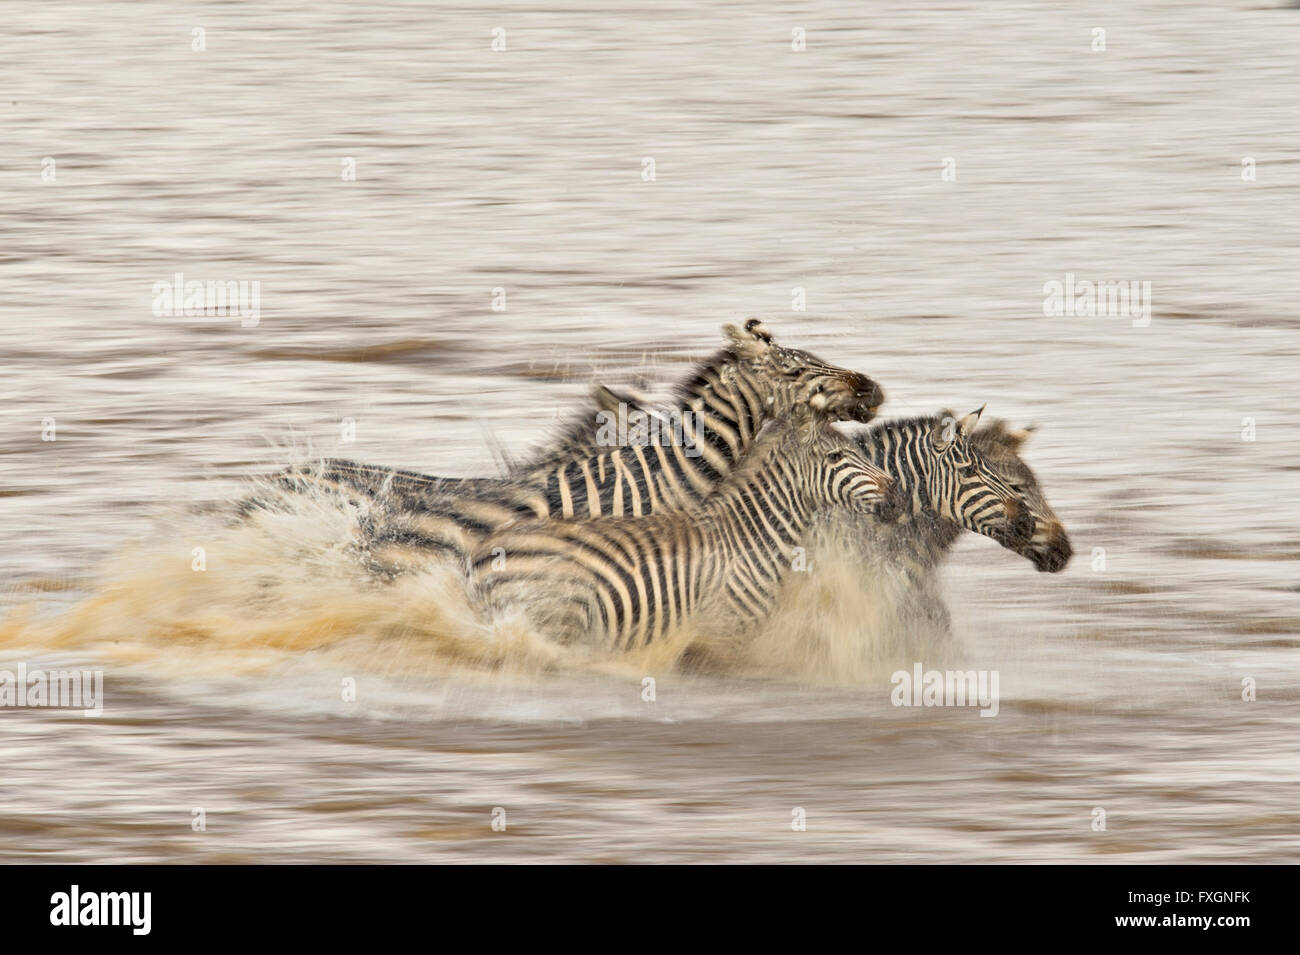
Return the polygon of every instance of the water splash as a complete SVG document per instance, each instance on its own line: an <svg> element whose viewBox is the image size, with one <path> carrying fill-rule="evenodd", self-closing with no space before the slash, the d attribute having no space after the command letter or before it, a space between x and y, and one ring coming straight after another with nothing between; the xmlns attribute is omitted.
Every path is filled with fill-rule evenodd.
<svg viewBox="0 0 1300 955"><path fill-rule="evenodd" d="M288 492L263 481L252 488L257 507L240 507L236 502L160 512L151 534L122 548L100 568L86 597L58 614L40 616L31 605L17 609L0 626L0 649L83 652L109 663L141 665L160 676L184 677L195 672L232 675L266 672L295 660L403 679L426 675L506 672L525 675L558 670L595 670L623 677L678 667L850 684L874 676L904 657L909 665L923 645L933 660L940 633L905 602L917 595L907 578L881 561L864 570L863 551L843 544L826 544L816 553L814 573L793 574L777 615L760 632L724 633L705 620L691 631L635 653L605 653L579 643L561 646L537 634L518 612L484 620L473 610L461 573L436 561L390 580L369 573L362 529L367 507L331 491Z"/></svg>

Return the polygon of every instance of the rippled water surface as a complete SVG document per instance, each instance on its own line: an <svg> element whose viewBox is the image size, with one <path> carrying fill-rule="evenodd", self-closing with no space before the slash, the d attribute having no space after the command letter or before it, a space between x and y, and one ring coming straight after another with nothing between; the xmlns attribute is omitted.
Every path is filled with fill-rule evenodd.
<svg viewBox="0 0 1300 955"><path fill-rule="evenodd" d="M6 11L0 178L0 574L5 584L0 665L102 667L104 715L1 709L0 859L66 861L477 861L1290 862L1300 857L1300 486L1297 481L1298 10L1271 4L847 4L596 4L551 12L539 4L23 4ZM1074 539L1076 557L1064 574L1046 575L985 539L963 539L944 573L957 636L946 661L1000 672L1001 711L891 707L889 672L939 651L924 642L881 660L868 635L837 623L833 654L726 673L543 661L526 645L483 659L430 637L457 610L442 579L376 593L339 578L340 514L306 513L255 538L226 536L211 516L246 491L245 479L307 454L331 454L451 475L496 474L498 456L523 454L579 403L591 379L661 388L718 346L721 323L759 314L782 340L874 376L886 388L891 416L976 407L1039 429L1024 452ZM155 286L180 272L190 279L260 283L257 323L154 314ZM1067 278L1150 282L1151 320L1044 315L1044 285ZM190 566L195 546L209 555L201 583Z"/></svg>

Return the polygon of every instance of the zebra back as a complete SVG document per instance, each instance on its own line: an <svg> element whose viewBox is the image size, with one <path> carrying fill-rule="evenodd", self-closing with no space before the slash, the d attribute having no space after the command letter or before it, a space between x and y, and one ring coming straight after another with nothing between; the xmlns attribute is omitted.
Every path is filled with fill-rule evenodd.
<svg viewBox="0 0 1300 955"><path fill-rule="evenodd" d="M559 448L504 479L443 479L331 459L318 467L287 472L284 479L297 485L313 482L382 503L382 509L370 517L366 550L374 566L391 571L432 557L462 560L492 529L526 517L570 517L637 516L692 507L705 497L736 467L764 425L772 420L816 418L870 420L884 397L878 385L867 377L826 363L807 352L777 346L761 323L750 319L743 330L727 325L730 345L696 370L680 389L677 407L654 413L639 405L605 406L588 415L590 430L572 427Z"/></svg>

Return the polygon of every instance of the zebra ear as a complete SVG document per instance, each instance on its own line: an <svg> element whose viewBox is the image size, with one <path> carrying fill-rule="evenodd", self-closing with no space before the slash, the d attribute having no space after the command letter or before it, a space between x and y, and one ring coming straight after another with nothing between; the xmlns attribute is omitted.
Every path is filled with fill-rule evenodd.
<svg viewBox="0 0 1300 955"><path fill-rule="evenodd" d="M744 328L746 333L758 340L768 344L772 344L772 335L758 318L751 318L746 321Z"/></svg>
<svg viewBox="0 0 1300 955"><path fill-rule="evenodd" d="M617 413L620 403L629 403L626 398L604 385L597 383L592 386L591 393L591 399L599 410Z"/></svg>
<svg viewBox="0 0 1300 955"><path fill-rule="evenodd" d="M931 433L932 442L935 450L941 453L947 450L951 445L957 434L958 423L953 412L949 409L945 409L939 413Z"/></svg>
<svg viewBox="0 0 1300 955"><path fill-rule="evenodd" d="M1037 425L1031 425L1021 429L1014 429L1008 428L1005 435L1005 439L1008 445L1014 450L1018 451L1037 429Z"/></svg>
<svg viewBox="0 0 1300 955"><path fill-rule="evenodd" d="M985 404L978 409L963 417L958 424L958 433L963 436L969 436L975 429L982 414L986 407Z"/></svg>
<svg viewBox="0 0 1300 955"><path fill-rule="evenodd" d="M743 330L732 324L723 325L724 336L731 341L735 351L740 357L749 359L758 358L767 352L771 347L771 336L756 319L750 319Z"/></svg>

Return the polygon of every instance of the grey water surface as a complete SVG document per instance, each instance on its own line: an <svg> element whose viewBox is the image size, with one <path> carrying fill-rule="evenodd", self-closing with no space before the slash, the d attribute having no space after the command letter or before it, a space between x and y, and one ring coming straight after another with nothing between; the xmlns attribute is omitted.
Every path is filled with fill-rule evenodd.
<svg viewBox="0 0 1300 955"><path fill-rule="evenodd" d="M348 4L20 4L5 9L0 106L0 666L103 667L104 713L0 708L0 859L11 862L1295 862L1300 855L1300 563L1298 11L1279 3L845 3ZM300 454L328 454L449 475L496 474L498 455L522 455L578 406L592 379L662 389L720 344L719 326L756 315L784 342L869 374L886 388L889 416L975 408L1040 428L1024 450L1075 543L1068 570L1048 576L985 539L963 539L944 574L963 666L1000 672L1000 712L891 706L889 672L656 673L656 700L644 701L642 674L584 668L512 672L456 663L424 670L419 643L351 642L366 613L306 626L255 604L205 611L202 633L155 626L178 585L121 555L139 540L171 539L183 575L197 545L175 508L238 499L246 480ZM257 284L256 316L158 315L158 283L188 280ZM1069 279L1149 288L1148 314L1043 314L1051 283ZM137 569L104 583L102 561Z"/></svg>

